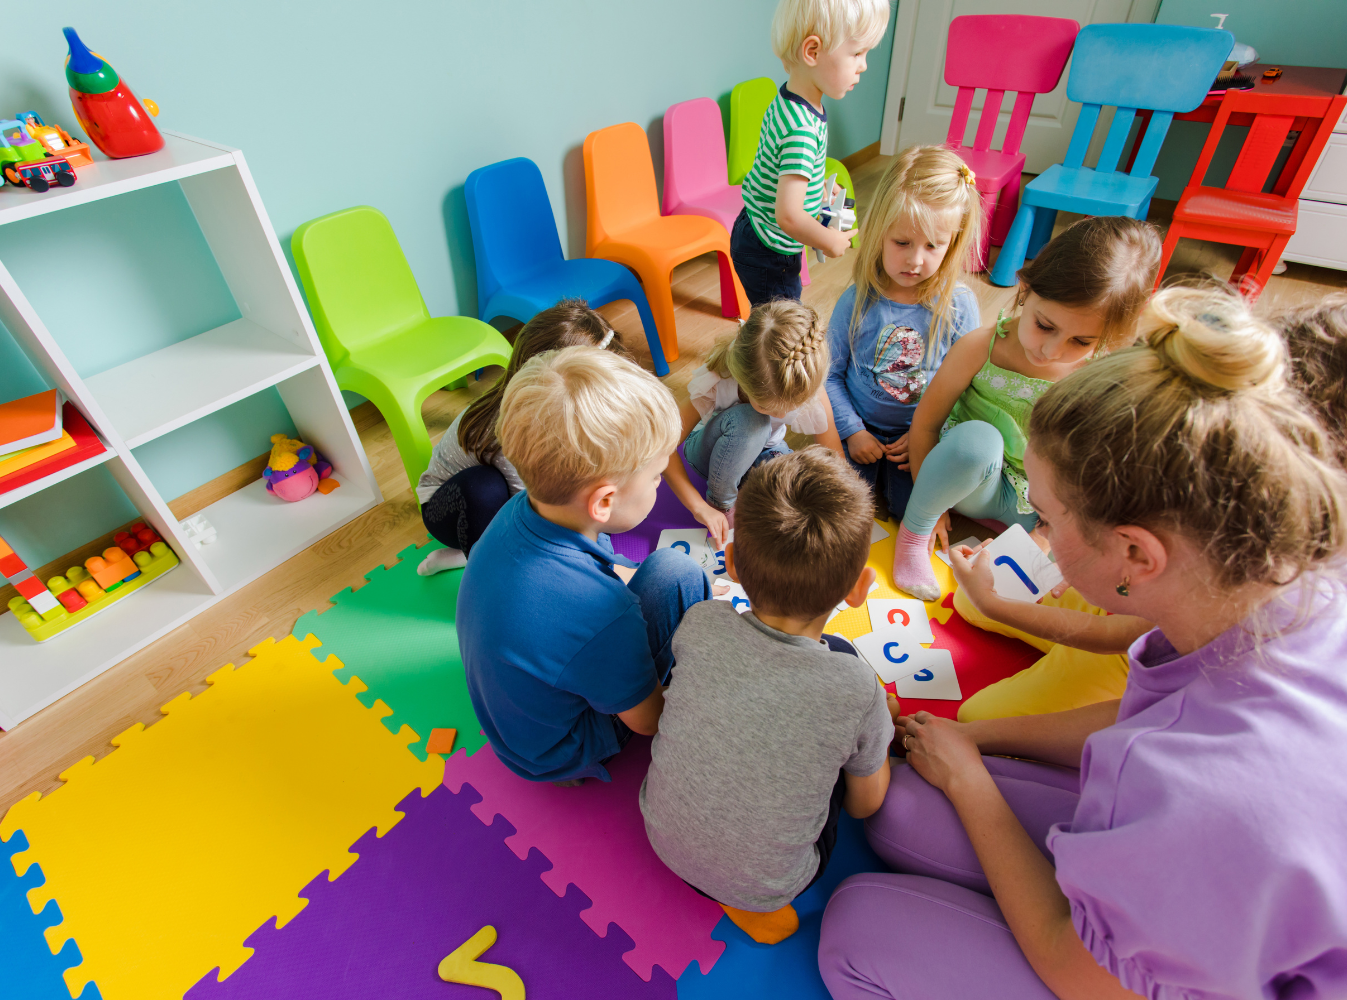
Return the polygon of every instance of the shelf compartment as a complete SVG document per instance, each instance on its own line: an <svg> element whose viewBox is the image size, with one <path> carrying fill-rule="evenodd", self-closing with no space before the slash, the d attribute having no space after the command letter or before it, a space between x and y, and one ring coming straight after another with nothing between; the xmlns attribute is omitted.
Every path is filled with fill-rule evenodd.
<svg viewBox="0 0 1347 1000"><path fill-rule="evenodd" d="M105 450L101 453L61 469L47 476L0 494L0 508L3 508L106 462L115 457L117 453L103 442Z"/></svg>
<svg viewBox="0 0 1347 1000"><path fill-rule="evenodd" d="M259 480L204 508L201 512L217 531L217 541L201 547L199 554L218 581L225 595L279 565L374 506L376 501L354 481L334 472L342 485L329 494L316 493L300 502L287 503L266 492L264 480Z"/></svg>
<svg viewBox="0 0 1347 1000"><path fill-rule="evenodd" d="M0 728L9 729L89 681L200 612L216 599L196 575L179 567L117 605L42 644L34 641L11 613L0 614Z"/></svg>
<svg viewBox="0 0 1347 1000"><path fill-rule="evenodd" d="M92 165L76 169L77 183L69 188L54 188L42 194L9 185L0 186L0 225L45 214L159 184L235 165L234 155L230 149L164 130L165 146L158 153L113 160L91 147Z"/></svg>
<svg viewBox="0 0 1347 1000"><path fill-rule="evenodd" d="M132 449L319 364L319 358L288 339L273 333L247 319L239 319L88 378L85 383L102 407L109 422ZM191 373L191 379L183 379L183 372Z"/></svg>

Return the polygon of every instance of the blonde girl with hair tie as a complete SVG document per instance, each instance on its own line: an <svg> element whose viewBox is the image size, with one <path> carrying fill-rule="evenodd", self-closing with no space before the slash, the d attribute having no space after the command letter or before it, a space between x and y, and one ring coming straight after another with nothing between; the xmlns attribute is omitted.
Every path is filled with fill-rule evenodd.
<svg viewBox="0 0 1347 1000"><path fill-rule="evenodd" d="M882 177L855 256L853 283L839 298L829 324L830 365L826 389L848 460L895 517L901 517L913 486L908 463L908 433L917 404L952 344L980 324L977 297L960 279L974 249L979 246L984 216L972 171L951 150L936 146L913 146L896 157Z"/></svg>
<svg viewBox="0 0 1347 1000"><path fill-rule="evenodd" d="M688 463L708 481L705 502L692 485L675 451L665 475L672 490L707 528L722 544L732 523L725 513L732 512L739 486L752 468L791 450L784 440L787 426L799 433L815 435L818 442L841 454L827 393L822 389L829 362L828 342L814 311L796 300L780 299L756 307L736 334L719 342L688 382L689 402L682 406L684 454Z"/></svg>

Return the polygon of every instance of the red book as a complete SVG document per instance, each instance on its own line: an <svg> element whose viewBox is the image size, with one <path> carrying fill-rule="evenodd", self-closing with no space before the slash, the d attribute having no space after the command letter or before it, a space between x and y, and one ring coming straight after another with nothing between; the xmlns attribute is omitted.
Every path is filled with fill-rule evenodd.
<svg viewBox="0 0 1347 1000"><path fill-rule="evenodd" d="M75 440L75 446L47 459L0 478L0 493L4 493L42 478L104 452L105 447L79 411L68 402L63 406L63 427Z"/></svg>

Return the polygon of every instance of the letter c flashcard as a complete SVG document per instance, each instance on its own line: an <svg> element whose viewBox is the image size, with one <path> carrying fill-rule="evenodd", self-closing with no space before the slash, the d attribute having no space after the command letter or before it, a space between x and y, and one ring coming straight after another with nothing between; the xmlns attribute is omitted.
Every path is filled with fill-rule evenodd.
<svg viewBox="0 0 1347 1000"><path fill-rule="evenodd" d="M873 631L854 640L853 644L886 684L908 675L920 668L919 661L923 661L923 655L927 652L914 637L911 630L902 626L891 626Z"/></svg>
<svg viewBox="0 0 1347 1000"><path fill-rule="evenodd" d="M869 599L867 605L872 629L876 631L893 627L899 627L907 630L911 640L917 643L930 643L934 639L924 602L914 599Z"/></svg>
<svg viewBox="0 0 1347 1000"><path fill-rule="evenodd" d="M912 673L895 679L895 694L900 699L906 698L959 701L962 696L951 653L943 649L922 649L919 655L914 655L906 666L915 668Z"/></svg>
<svg viewBox="0 0 1347 1000"><path fill-rule="evenodd" d="M717 585L728 585L728 589L725 593L713 596L713 600L729 602L734 609L741 614L750 610L750 603L747 595L740 584L727 580Z"/></svg>

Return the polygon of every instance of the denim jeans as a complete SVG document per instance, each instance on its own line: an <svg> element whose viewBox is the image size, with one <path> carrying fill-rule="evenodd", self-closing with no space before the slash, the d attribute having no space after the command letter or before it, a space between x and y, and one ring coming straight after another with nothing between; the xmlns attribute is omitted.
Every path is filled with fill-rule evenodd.
<svg viewBox="0 0 1347 1000"><path fill-rule="evenodd" d="M913 490L913 482L910 471L899 469L896 464L883 457L871 464L860 464L850 457L848 445L843 441L843 448L851 465L870 487L873 493L882 499L892 517L901 521ZM909 431L905 426L895 434L884 434L867 423L864 428L882 444L890 444Z"/></svg>
<svg viewBox="0 0 1347 1000"><path fill-rule="evenodd" d="M800 299L802 290L801 273L802 258L800 252L784 254L764 245L754 230L745 210L741 210L734 223L731 235L731 255L735 269L751 305L757 306L776 299Z"/></svg>
<svg viewBox="0 0 1347 1000"><path fill-rule="evenodd" d="M706 498L711 505L728 511L735 503L739 486L752 468L777 456L790 453L791 449L783 442L767 446L771 433L771 418L758 412L746 402L720 411L690 433L684 445L684 453L690 465L707 480Z"/></svg>
<svg viewBox="0 0 1347 1000"><path fill-rule="evenodd" d="M642 563L627 586L638 598L647 629L649 645L661 684L668 683L669 673L675 664L670 641L690 606L712 597L710 581L699 565L685 553L671 549L656 549Z"/></svg>

